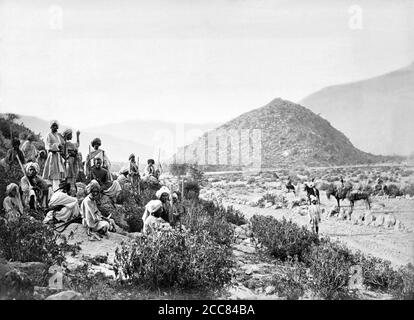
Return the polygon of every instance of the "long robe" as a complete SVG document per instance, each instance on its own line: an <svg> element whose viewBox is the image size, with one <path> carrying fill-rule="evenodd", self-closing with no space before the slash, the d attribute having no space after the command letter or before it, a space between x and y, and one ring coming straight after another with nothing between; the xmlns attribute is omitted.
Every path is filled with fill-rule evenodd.
<svg viewBox="0 0 414 320"><path fill-rule="evenodd" d="M76 192L76 185L75 185L78 175L80 167L79 165L78 152L79 145L78 143L74 143L70 141L66 141L65 151L66 161L66 177L67 181L71 186L70 194L75 196Z"/></svg>
<svg viewBox="0 0 414 320"><path fill-rule="evenodd" d="M46 161L43 172L43 179L52 180L50 181L57 180L62 180L65 178L65 174L64 161L59 152L59 145L64 146L64 140L59 133L54 133L50 132L47 137L46 142L46 149L48 152L47 160Z"/></svg>
<svg viewBox="0 0 414 320"><path fill-rule="evenodd" d="M65 206L61 210L53 212L54 211L49 211L46 216L43 222L46 223L54 218L59 221L66 222L80 215L80 211L77 199L78 198L72 197L65 193L59 190L53 194L50 200L49 205L50 207L57 206L61 206L59 205Z"/></svg>
<svg viewBox="0 0 414 320"><path fill-rule="evenodd" d="M97 231L105 227L109 228L109 226L110 226L108 222L102 219L102 215L100 211L99 211L96 203L91 197L91 195L89 195L82 201L81 205L80 210L83 221L84 224L93 231Z"/></svg>

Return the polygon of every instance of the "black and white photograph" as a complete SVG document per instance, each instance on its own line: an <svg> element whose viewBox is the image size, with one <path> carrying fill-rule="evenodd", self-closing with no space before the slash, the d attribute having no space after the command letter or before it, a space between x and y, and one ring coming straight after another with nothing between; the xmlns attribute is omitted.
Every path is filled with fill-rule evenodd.
<svg viewBox="0 0 414 320"><path fill-rule="evenodd" d="M205 315L230 317L263 315L259 302L289 300L414 300L414 0L70 0L0 0L0 300L39 300L81 300L109 300L149 302L151 318L191 318Z"/></svg>

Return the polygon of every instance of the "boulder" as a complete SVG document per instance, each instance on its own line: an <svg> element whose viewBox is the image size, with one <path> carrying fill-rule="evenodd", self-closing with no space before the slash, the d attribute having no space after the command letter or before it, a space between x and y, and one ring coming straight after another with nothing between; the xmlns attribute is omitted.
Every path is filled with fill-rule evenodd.
<svg viewBox="0 0 414 320"><path fill-rule="evenodd" d="M46 300L82 300L82 296L80 293L70 290L66 291L65 291L57 293L47 297Z"/></svg>
<svg viewBox="0 0 414 320"><path fill-rule="evenodd" d="M265 289L265 293L266 295L270 295L275 293L276 289L274 286L270 285L271 286L267 286Z"/></svg>
<svg viewBox="0 0 414 320"><path fill-rule="evenodd" d="M264 205L264 208L269 208L273 206L274 205L270 202L266 202Z"/></svg>
<svg viewBox="0 0 414 320"><path fill-rule="evenodd" d="M33 297L34 287L30 279L27 274L23 272L16 269L11 269L13 270L8 271L0 281L0 296L5 297L9 299L27 299Z"/></svg>
<svg viewBox="0 0 414 320"><path fill-rule="evenodd" d="M367 226L372 224L375 220L375 216L373 214L369 213L370 214L365 215L364 224L367 225Z"/></svg>
<svg viewBox="0 0 414 320"><path fill-rule="evenodd" d="M43 281L44 276L47 274L47 265L41 262L9 262L10 267L21 271L27 274L32 282L36 285L37 284L41 284Z"/></svg>
<svg viewBox="0 0 414 320"><path fill-rule="evenodd" d="M384 223L384 227L390 228L395 226L396 222L396 219L394 215L390 214L389 214L385 216Z"/></svg>
<svg viewBox="0 0 414 320"><path fill-rule="evenodd" d="M403 230L404 228L404 227L401 221L397 219L395 224L394 227L395 230Z"/></svg>
<svg viewBox="0 0 414 320"><path fill-rule="evenodd" d="M374 225L377 226L383 226L385 219L385 215L383 214L378 214L376 217Z"/></svg>

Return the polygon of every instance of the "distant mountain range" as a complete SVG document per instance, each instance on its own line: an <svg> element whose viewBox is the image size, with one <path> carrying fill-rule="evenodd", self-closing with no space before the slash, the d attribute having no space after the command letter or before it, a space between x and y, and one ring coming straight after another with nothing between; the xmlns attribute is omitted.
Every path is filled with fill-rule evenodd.
<svg viewBox="0 0 414 320"><path fill-rule="evenodd" d="M387 158L370 154L355 148L348 138L327 121L308 109L298 104L278 98L263 107L247 112L215 129L203 135L191 144L181 148L172 160L178 163L193 162L203 165L234 166L270 168L274 167L298 165L319 166L360 164L380 162L388 160Z"/></svg>
<svg viewBox="0 0 414 320"><path fill-rule="evenodd" d="M407 155L414 151L414 132L413 128L414 122L414 63L408 66L380 76L357 82L327 87L303 99L300 103L329 121L334 127L341 131L360 149L377 154L394 154Z"/></svg>

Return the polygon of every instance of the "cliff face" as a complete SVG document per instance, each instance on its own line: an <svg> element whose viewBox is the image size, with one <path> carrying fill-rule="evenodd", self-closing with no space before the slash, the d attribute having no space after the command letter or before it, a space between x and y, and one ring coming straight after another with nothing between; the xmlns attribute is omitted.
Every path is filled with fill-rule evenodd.
<svg viewBox="0 0 414 320"><path fill-rule="evenodd" d="M380 161L381 158L361 151L354 147L345 135L331 126L329 122L301 105L280 99L276 99L265 106L246 113L205 134L193 143L179 150L175 156L175 161L179 163L184 162L193 162L202 165L239 166L268 168L281 166L300 165L318 166L356 164Z"/></svg>

